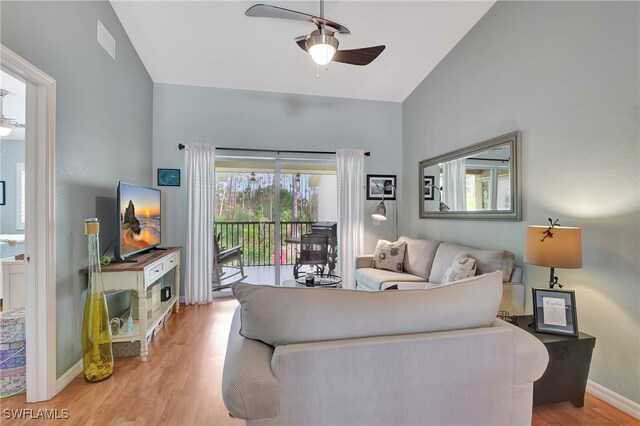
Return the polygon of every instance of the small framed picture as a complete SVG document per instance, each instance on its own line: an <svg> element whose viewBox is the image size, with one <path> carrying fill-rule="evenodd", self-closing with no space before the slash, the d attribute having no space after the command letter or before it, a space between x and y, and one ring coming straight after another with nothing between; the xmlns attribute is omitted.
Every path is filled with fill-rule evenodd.
<svg viewBox="0 0 640 426"><path fill-rule="evenodd" d="M534 328L536 332L561 335L578 336L577 312L575 298L575 292L570 290L542 289L533 288Z"/></svg>
<svg viewBox="0 0 640 426"><path fill-rule="evenodd" d="M367 175L367 200L396 200L396 175Z"/></svg>
<svg viewBox="0 0 640 426"><path fill-rule="evenodd" d="M423 192L424 196L424 200L434 200L434 176L424 176L424 190Z"/></svg>
<svg viewBox="0 0 640 426"><path fill-rule="evenodd" d="M0 205L6 205L6 194L5 181L0 181Z"/></svg>
<svg viewBox="0 0 640 426"><path fill-rule="evenodd" d="M181 186L180 179L180 169L168 169L159 168L157 171L157 186Z"/></svg>

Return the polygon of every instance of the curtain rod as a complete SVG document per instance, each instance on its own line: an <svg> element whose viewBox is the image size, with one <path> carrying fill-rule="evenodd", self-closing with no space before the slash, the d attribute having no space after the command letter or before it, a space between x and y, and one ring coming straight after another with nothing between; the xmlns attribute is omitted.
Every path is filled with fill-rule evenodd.
<svg viewBox="0 0 640 426"><path fill-rule="evenodd" d="M507 159L488 158L483 158L469 157L468 160L485 161L505 162L509 162L510 161L510 157Z"/></svg>
<svg viewBox="0 0 640 426"><path fill-rule="evenodd" d="M282 153L290 153L313 154L336 154L336 151L318 151L296 150L284 150L262 149L236 148L216 147L216 150L246 151L249 152L257 152ZM179 142L178 147L179 151L185 149L185 145ZM372 154L369 152L365 152L364 155L369 156Z"/></svg>

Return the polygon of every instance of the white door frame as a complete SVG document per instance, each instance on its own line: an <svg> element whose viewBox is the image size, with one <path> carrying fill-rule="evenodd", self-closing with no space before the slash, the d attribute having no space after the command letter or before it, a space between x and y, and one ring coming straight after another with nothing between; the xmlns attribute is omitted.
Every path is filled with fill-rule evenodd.
<svg viewBox="0 0 640 426"><path fill-rule="evenodd" d="M25 276L26 293L27 389L26 401L33 402L48 400L56 394L56 291L55 218L55 128L56 84L55 80L29 63L0 43L0 59L2 69L26 81L26 129L25 136L26 191Z"/></svg>

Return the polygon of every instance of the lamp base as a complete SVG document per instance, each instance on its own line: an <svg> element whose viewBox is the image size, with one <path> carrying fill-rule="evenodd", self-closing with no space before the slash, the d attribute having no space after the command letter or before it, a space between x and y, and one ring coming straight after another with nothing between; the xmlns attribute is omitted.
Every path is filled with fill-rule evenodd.
<svg viewBox="0 0 640 426"><path fill-rule="evenodd" d="M556 285L560 288L563 288L563 285L558 282L558 278L554 273L554 267L552 267L551 266L550 271L549 288L553 290Z"/></svg>

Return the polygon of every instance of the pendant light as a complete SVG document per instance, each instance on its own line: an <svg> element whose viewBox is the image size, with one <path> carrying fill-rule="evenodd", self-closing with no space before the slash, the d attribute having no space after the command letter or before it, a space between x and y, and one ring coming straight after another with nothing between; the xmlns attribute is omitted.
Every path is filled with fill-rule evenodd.
<svg viewBox="0 0 640 426"><path fill-rule="evenodd" d="M4 117L3 112L3 104L4 98L9 92L3 89L0 89L0 137L5 137L9 135L16 124L16 120L7 118Z"/></svg>

